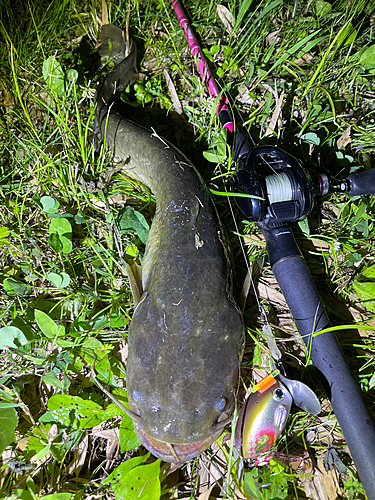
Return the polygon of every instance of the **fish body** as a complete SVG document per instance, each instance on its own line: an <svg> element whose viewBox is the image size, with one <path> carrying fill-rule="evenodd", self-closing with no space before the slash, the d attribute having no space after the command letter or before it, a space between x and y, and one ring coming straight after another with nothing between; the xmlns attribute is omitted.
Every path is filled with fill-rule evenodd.
<svg viewBox="0 0 375 500"><path fill-rule="evenodd" d="M235 440L236 446L240 454L246 459L255 460L258 465L261 465L269 460L272 456L272 450L285 427L293 401L292 396L283 384L270 375L265 379L266 383L260 383L258 390L252 392L240 412L237 420L235 434Z"/></svg>
<svg viewBox="0 0 375 500"><path fill-rule="evenodd" d="M134 422L136 431L143 444L156 456L170 462L185 461L195 457L216 439L232 415L239 374L239 368L244 329L241 313L231 295L228 265L217 216L206 187L196 170L180 152L155 134L131 122L116 112L114 92L125 88L137 79L135 68L135 51L134 45L129 55L113 69L98 87L96 117L106 149L112 152L114 166L122 168L127 175L143 183L151 189L156 198L156 211L151 227L142 264L141 297L135 309L129 330L129 353L127 363L127 389L130 409L137 417Z"/></svg>

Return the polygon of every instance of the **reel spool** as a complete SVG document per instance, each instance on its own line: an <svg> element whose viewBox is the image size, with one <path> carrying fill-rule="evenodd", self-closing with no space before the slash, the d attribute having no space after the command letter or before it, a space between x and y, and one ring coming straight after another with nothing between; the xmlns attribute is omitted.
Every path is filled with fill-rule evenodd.
<svg viewBox="0 0 375 500"><path fill-rule="evenodd" d="M240 197L236 198L237 205L248 220L254 222L263 222L269 227L277 227L282 226L289 222L296 222L306 217L312 211L315 195L326 195L330 186L328 178L324 173L313 177L309 173L298 160L279 149L271 146L253 148L238 158L238 171L233 182L233 189L239 192L247 194L252 197Z"/></svg>

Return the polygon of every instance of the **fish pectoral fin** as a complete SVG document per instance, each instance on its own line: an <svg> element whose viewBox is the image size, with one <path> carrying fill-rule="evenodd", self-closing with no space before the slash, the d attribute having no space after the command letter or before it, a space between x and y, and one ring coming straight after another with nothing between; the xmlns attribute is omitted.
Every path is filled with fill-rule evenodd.
<svg viewBox="0 0 375 500"><path fill-rule="evenodd" d="M126 263L126 270L129 280L131 290L135 304L139 303L143 294L142 281L142 266L141 266L134 262L133 264Z"/></svg>

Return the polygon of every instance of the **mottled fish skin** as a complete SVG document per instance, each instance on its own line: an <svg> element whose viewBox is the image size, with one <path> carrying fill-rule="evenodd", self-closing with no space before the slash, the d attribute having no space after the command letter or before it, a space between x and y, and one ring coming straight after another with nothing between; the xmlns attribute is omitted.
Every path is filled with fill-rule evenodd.
<svg viewBox="0 0 375 500"><path fill-rule="evenodd" d="M96 116L106 148L112 152L114 166L123 168L127 175L142 182L150 188L156 197L156 211L151 228L142 265L142 297L135 310L129 329L129 354L127 364L127 386L130 409L140 416L135 428L147 448L145 434L153 440L171 445L177 445L174 452L157 452L153 446L148 446L153 453L167 461L188 460L203 450L191 444L204 442L202 447L206 449L221 432L220 428L232 414L239 375L240 358L244 331L241 313L231 295L228 278L229 274L217 216L206 187L195 169L178 150L154 134L119 115L112 104L114 89L122 89L136 80L134 44L130 55L115 67L98 88Z"/></svg>

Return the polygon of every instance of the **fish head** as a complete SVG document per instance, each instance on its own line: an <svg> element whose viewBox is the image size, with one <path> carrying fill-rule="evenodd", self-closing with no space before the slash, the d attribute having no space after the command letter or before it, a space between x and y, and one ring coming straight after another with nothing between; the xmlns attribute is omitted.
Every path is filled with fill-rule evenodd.
<svg viewBox="0 0 375 500"><path fill-rule="evenodd" d="M155 456L167 462L185 462L196 457L218 438L227 424L232 420L236 391L239 378L240 356L241 347L239 343L243 330L242 320L238 314L225 307L220 309L216 327L210 318L202 318L201 322L187 318L185 323L180 317L176 325L167 310L164 317L159 318L149 312L155 309L148 306L146 299L137 309L134 315L129 333L129 355L127 365L127 386L129 409L141 417L134 423L135 430L143 445ZM146 325L153 330L149 336L141 333ZM223 331L223 324L231 325L234 333ZM191 331L192 325L200 325L200 330Z"/></svg>
<svg viewBox="0 0 375 500"><path fill-rule="evenodd" d="M224 383L217 376L218 382L212 386L198 387L196 381L184 381L185 387L177 390L174 383L169 384L164 381L162 386L171 394L171 398L166 398L156 390L158 385L156 380L138 385L129 384L128 396L130 409L141 417L134 422L135 430L142 444L155 456L167 462L186 462L196 457L210 446L221 434L225 426L232 421L235 396L234 396L238 378L238 372L236 368Z"/></svg>
<svg viewBox="0 0 375 500"><path fill-rule="evenodd" d="M250 395L240 412L238 418L235 431L235 444L240 454L247 459L257 459L272 450L285 427L289 414L293 400L292 396L284 385L273 377L273 375L269 375L258 384Z"/></svg>

